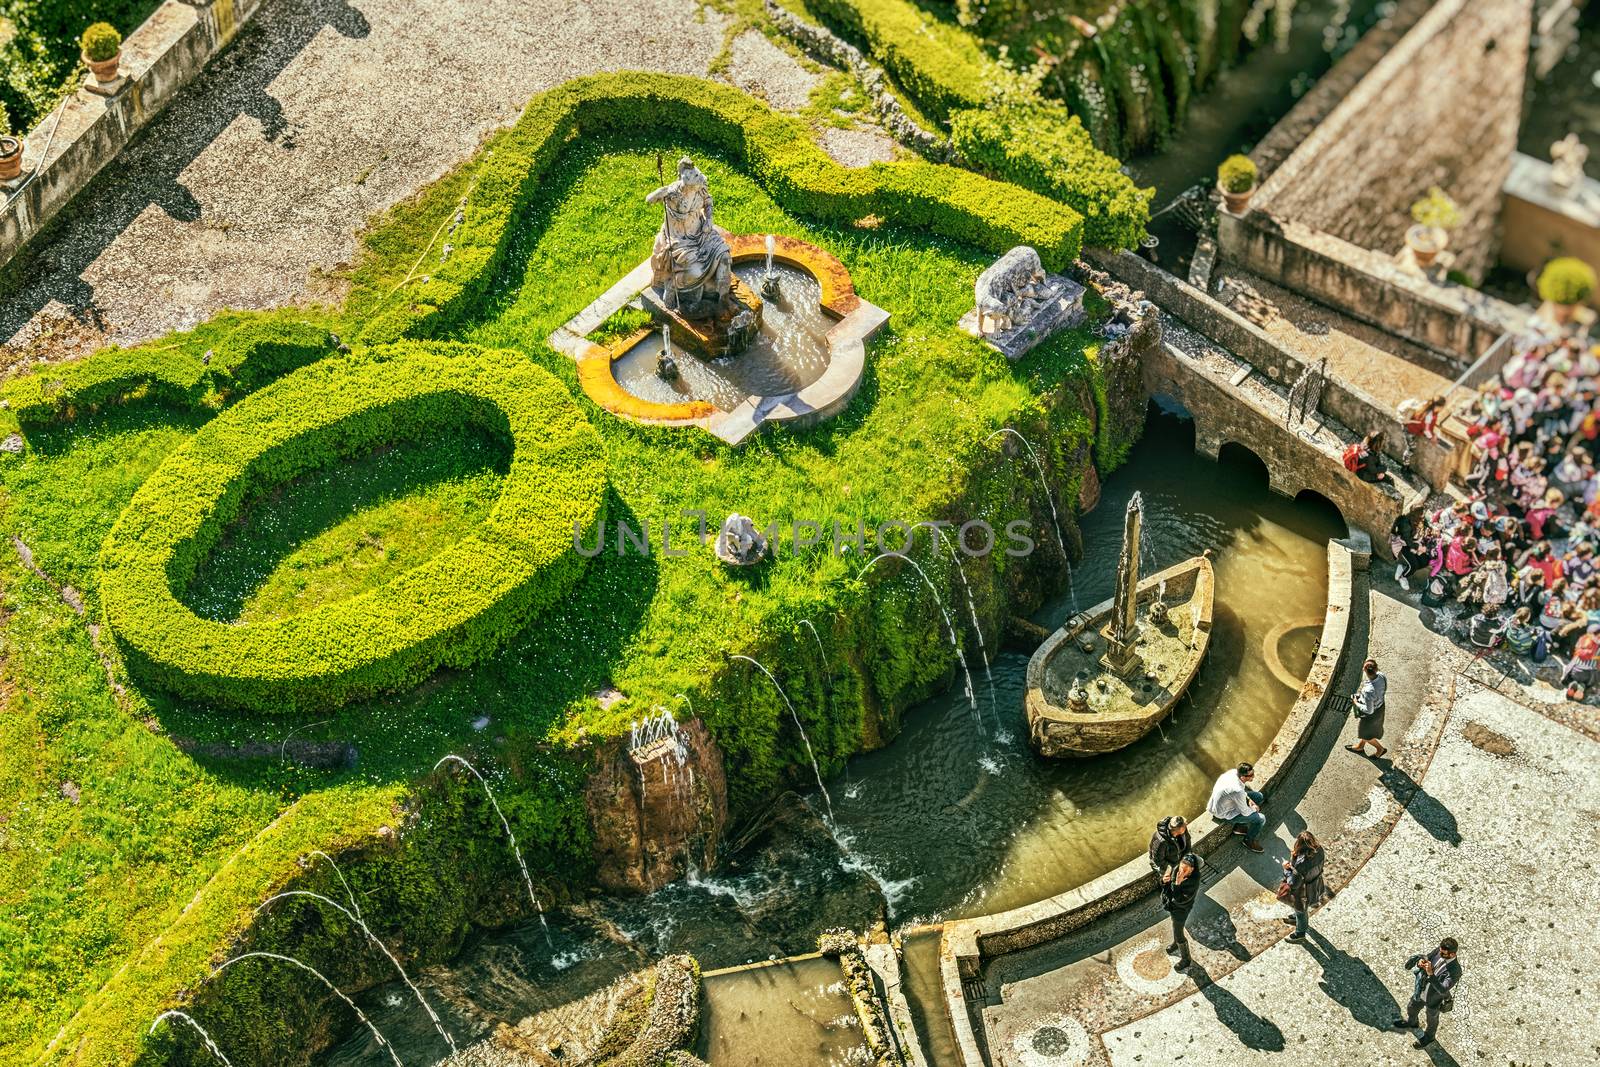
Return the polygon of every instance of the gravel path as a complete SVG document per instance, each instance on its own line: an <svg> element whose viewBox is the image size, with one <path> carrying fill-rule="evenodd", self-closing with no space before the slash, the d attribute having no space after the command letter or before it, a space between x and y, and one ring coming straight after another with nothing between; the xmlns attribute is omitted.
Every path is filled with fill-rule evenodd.
<svg viewBox="0 0 1600 1067"><path fill-rule="evenodd" d="M0 347L56 359L107 340L127 344L193 325L224 308L263 308L295 303L338 301L343 291L336 274L357 253L356 233L369 218L426 185L476 149L488 132L513 120L531 95L573 77L606 69L652 69L703 76L723 45L726 17L689 0L269 0L232 48L215 61L32 248L25 284L0 301ZM812 78L793 59L758 35L745 34L734 54L741 81L784 106L803 104Z"/></svg>

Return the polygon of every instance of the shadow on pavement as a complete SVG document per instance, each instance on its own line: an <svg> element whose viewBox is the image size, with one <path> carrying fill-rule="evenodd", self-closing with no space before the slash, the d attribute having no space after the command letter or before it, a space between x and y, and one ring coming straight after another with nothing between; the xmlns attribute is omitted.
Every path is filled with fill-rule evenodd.
<svg viewBox="0 0 1600 1067"><path fill-rule="evenodd" d="M1238 1037L1241 1043L1248 1048L1269 1052L1282 1052L1287 1046L1282 1030L1270 1020L1257 1014L1230 992L1213 980L1200 964L1193 963L1186 973L1197 983L1199 995L1211 1004L1219 1021Z"/></svg>

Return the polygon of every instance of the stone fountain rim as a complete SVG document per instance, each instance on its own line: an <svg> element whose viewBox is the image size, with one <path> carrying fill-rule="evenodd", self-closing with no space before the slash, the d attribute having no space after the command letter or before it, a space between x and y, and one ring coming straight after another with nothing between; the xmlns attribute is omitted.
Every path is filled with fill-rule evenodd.
<svg viewBox="0 0 1600 1067"><path fill-rule="evenodd" d="M647 258L592 303L551 334L547 342L576 361L581 389L594 403L616 416L649 425L698 427L735 446L766 423L785 421L804 427L840 413L858 391L865 367L865 342L889 319L889 313L856 294L848 269L829 252L810 242L780 234L732 234L718 228L728 242L734 263L764 260L768 235L774 239L773 261L808 273L819 283L821 309L839 320L826 334L830 362L819 379L792 393L748 398L729 412L701 400L664 404L643 400L625 391L613 376L612 363L655 330L643 328L605 347L588 340L586 335L648 287L653 273Z"/></svg>

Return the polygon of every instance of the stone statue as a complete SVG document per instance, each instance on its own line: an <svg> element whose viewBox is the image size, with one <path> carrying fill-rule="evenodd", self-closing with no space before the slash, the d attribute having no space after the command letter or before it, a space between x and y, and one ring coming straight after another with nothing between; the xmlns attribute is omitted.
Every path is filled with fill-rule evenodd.
<svg viewBox="0 0 1600 1067"><path fill-rule="evenodd" d="M1584 177L1584 168L1588 155L1588 148L1581 141L1576 133L1569 133L1566 137L1552 145L1550 150L1552 161L1551 184L1564 193L1570 195L1581 185Z"/></svg>
<svg viewBox="0 0 1600 1067"><path fill-rule="evenodd" d="M959 325L1014 361L1057 330L1082 319L1083 286L1067 277L1047 274L1037 251L1027 245L1012 248L981 273L975 285L975 308L962 317Z"/></svg>
<svg viewBox="0 0 1600 1067"><path fill-rule="evenodd" d="M722 525L714 544L714 554L725 563L737 566L747 566L760 561L767 554L768 543L751 518L738 513L731 513Z"/></svg>
<svg viewBox="0 0 1600 1067"><path fill-rule="evenodd" d="M653 275L652 284L661 290L664 305L688 318L707 318L723 310L728 304L732 276L730 247L713 224L713 203L705 178L688 156L679 160L677 180L648 194L647 203L662 203L666 214L655 241L651 259Z"/></svg>
<svg viewBox="0 0 1600 1067"><path fill-rule="evenodd" d="M1045 284L1046 274L1037 251L1028 246L1019 246L1010 250L980 274L975 287L975 293L980 329L985 332L1004 333L1030 320L1052 293Z"/></svg>

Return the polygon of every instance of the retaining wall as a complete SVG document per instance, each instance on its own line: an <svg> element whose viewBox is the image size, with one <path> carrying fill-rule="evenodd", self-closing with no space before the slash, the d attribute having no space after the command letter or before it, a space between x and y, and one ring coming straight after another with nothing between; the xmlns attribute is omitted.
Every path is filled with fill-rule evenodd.
<svg viewBox="0 0 1600 1067"><path fill-rule="evenodd" d="M205 65L234 38L239 28L258 10L262 0L166 0L122 45L122 82L110 96L82 87L50 113L27 136L21 177L0 185L0 266L5 264L54 218Z"/></svg>

